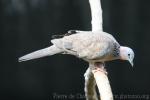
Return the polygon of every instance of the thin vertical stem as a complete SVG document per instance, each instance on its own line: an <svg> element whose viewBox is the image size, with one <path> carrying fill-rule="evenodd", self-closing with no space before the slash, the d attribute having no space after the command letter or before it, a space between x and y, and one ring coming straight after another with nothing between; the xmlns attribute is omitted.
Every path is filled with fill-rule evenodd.
<svg viewBox="0 0 150 100"><path fill-rule="evenodd" d="M91 20L92 28L93 33L95 31L102 31L102 10L100 0L89 0L91 11L92 22Z"/></svg>
<svg viewBox="0 0 150 100"><path fill-rule="evenodd" d="M97 95L95 88L96 84L94 77L94 76L90 67L86 70L86 71L84 75L85 79L85 86L84 91L85 89L85 94L86 100L98 100Z"/></svg>

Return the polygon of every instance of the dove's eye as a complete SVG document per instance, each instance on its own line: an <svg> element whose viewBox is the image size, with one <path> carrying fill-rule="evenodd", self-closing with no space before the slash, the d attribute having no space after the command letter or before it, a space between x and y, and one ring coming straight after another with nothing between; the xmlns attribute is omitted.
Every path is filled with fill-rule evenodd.
<svg viewBox="0 0 150 100"><path fill-rule="evenodd" d="M127 55L130 57L130 54Z"/></svg>

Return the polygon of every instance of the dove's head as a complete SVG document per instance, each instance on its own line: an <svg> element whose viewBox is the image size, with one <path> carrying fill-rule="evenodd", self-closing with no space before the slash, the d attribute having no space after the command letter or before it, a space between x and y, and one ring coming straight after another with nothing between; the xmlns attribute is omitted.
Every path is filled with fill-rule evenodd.
<svg viewBox="0 0 150 100"><path fill-rule="evenodd" d="M133 66L134 53L132 49L128 47L121 46L120 49L120 57L122 60L126 60L129 61L132 66Z"/></svg>

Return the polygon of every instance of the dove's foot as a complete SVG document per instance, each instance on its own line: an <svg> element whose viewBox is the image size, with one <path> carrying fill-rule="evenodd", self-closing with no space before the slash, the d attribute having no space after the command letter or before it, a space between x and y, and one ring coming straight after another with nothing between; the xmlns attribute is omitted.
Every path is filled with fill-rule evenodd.
<svg viewBox="0 0 150 100"><path fill-rule="evenodd" d="M101 62L95 62L93 68L92 66L93 73L98 72L96 71L100 71L106 74L107 76L107 72L105 68L105 64Z"/></svg>

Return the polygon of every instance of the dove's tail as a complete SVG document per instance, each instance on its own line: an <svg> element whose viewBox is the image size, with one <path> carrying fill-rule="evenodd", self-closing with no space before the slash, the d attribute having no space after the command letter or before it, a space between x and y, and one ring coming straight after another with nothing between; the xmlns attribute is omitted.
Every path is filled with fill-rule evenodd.
<svg viewBox="0 0 150 100"><path fill-rule="evenodd" d="M59 53L63 52L62 51L62 50L58 48L54 45L51 46L40 50L38 50L29 54L23 56L18 59L19 61L20 62L30 60L39 58L52 55Z"/></svg>

